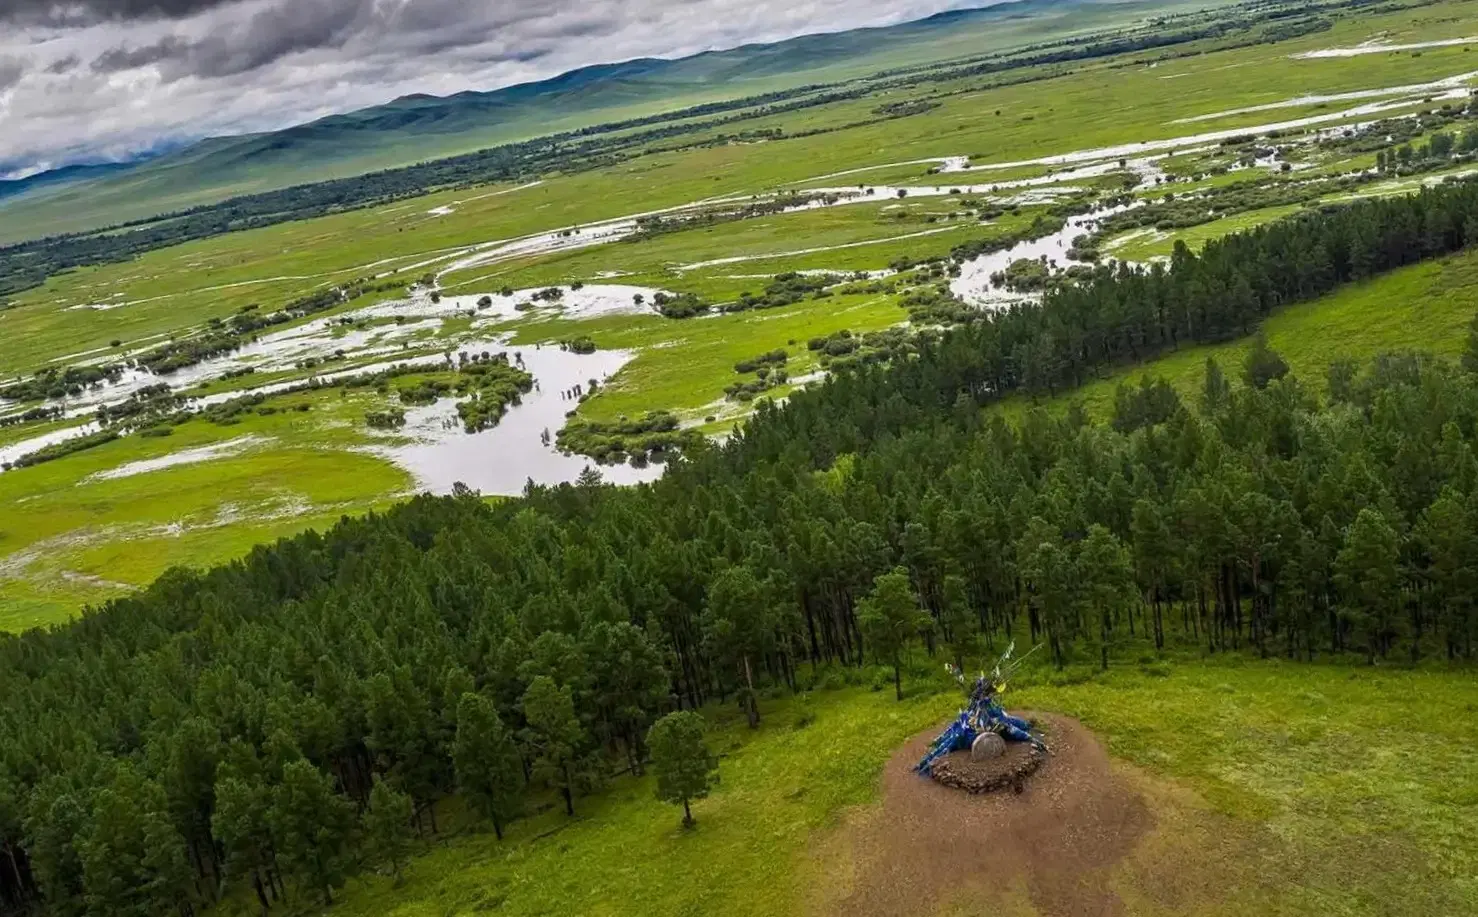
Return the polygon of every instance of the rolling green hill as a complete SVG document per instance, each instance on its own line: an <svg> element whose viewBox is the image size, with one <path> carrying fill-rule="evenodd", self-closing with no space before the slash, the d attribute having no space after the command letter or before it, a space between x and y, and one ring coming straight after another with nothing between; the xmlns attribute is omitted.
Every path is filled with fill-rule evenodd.
<svg viewBox="0 0 1478 917"><path fill-rule="evenodd" d="M346 176L472 151L501 143L711 103L860 78L883 70L976 57L1124 26L1178 9L1177 0L1017 0L983 8L955 11L900 25L805 36L773 44L750 45L673 60L645 59L587 67L539 82L442 97L411 95L382 105L272 132L210 139L122 170L81 171L61 181L35 181L17 193L0 193L0 243L91 229L251 193Z"/></svg>

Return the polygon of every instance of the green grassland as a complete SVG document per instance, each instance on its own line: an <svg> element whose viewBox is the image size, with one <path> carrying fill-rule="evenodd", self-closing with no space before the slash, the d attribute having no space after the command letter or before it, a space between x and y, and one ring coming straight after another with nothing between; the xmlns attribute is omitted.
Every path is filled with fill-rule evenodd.
<svg viewBox="0 0 1478 917"><path fill-rule="evenodd" d="M1296 213L1303 209L1302 205L1290 205L1249 211L1222 218L1182 230L1158 230L1151 228L1132 231L1110 241L1105 247L1106 252L1117 258L1133 261L1147 261L1159 258L1168 258L1177 242L1183 242L1194 251L1199 250L1206 242L1232 233L1249 229Z"/></svg>
<svg viewBox="0 0 1478 917"><path fill-rule="evenodd" d="M968 155L978 163L1011 161L1130 141L1169 138L1202 128L1173 123L1176 119L1310 93L1399 85L1464 73L1472 60L1461 48L1433 49L1420 56L1391 55L1297 61L1288 56L1299 51L1357 43L1375 34L1411 27L1411 12L1343 21L1327 32L1290 41L1165 62L1155 68L1093 66L1047 81L972 90L978 79L941 84L936 91L959 92L925 115L869 124L834 134L650 155L603 170L549 179L538 187L497 195L504 188L443 192L378 208L228 235L157 251L125 264L79 270L12 298L17 305L0 313L0 332L30 342L23 353L0 347L0 374L32 369L36 361L105 346L113 339L132 340L230 312L250 302L272 303L369 271L408 266L464 246L638 213L721 195L757 193L832 172L931 156ZM116 296L134 305L105 312L65 311L69 306L111 302ZM1257 125L1284 115L1264 112L1229 119L1230 126ZM836 105L863 114L878 103L874 98ZM1468 2L1423 9L1451 9L1456 16L1478 4ZM1443 34L1462 35L1465 25L1458 20ZM428 213L440 207L454 208L446 217ZM965 182L968 173L936 184ZM791 124L784 115L775 117L776 126Z"/></svg>
<svg viewBox="0 0 1478 917"><path fill-rule="evenodd" d="M1478 766L1467 750L1478 736L1472 715L1478 696L1472 679L1455 673L1290 665L1227 658L1054 675L1041 670L1022 676L1007 700L1012 707L1067 712L1094 729L1117 760L1117 773L1144 798L1154 827L1106 870L1126 913L1194 915L1277 914L1412 915L1472 913L1478 902L1472 832L1478 828ZM760 730L749 731L735 709L709 710L711 745L721 754L721 782L710 798L695 804L696 830L681 830L677 810L654 800L652 779L617 778L598 796L577 801L577 818L568 819L553 801L514 825L504 841L457 827L412 862L401 885L373 875L347 887L335 913L416 917L484 913L641 915L829 913L855 866L848 851L848 832L877 806L881 766L903 740L950 718L960 700L952 688L927 678L913 682L903 704L886 692L851 688L765 702ZM947 900L934 913L1039 913L1010 889L972 889L969 908ZM1420 721L1409 716L1414 696L1426 705Z"/></svg>
<svg viewBox="0 0 1478 917"><path fill-rule="evenodd" d="M0 474L0 504L6 507L0 532L0 627L11 631L69 617L82 606L149 583L171 565L204 566L242 555L255 543L336 521L343 513L364 511L412 488L411 477L391 463L350 449L366 443L361 420L369 399L363 396L345 398L331 391L274 398L275 414L246 414L241 422L223 427L198 418L180 426L166 438L125 437L68 458ZM234 442L249 444L220 457L110 478L101 475L132 463L163 459L183 451ZM301 403L312 408L305 413L292 409Z"/></svg>
<svg viewBox="0 0 1478 917"><path fill-rule="evenodd" d="M1469 324L1478 310L1478 252L1470 251L1444 259L1416 265L1355 285L1314 302L1290 306L1272 315L1261 325L1270 345L1286 360L1293 374L1314 391L1324 391L1329 364L1343 358L1363 362L1383 352L1419 351L1452 358L1462 352ZM1138 366L1125 368L1044 402L1054 409L1065 409L1070 402L1080 402L1091 415L1104 420L1112 416L1114 392L1119 383L1136 384L1141 377L1166 378L1184 398L1193 398L1203 384L1206 359L1215 359L1229 374L1238 375L1251 342L1245 338L1222 344L1187 348ZM1023 397L1006 401L1000 408L1014 417L1034 403Z"/></svg>
<svg viewBox="0 0 1478 917"><path fill-rule="evenodd" d="M799 188L898 182L944 189L1045 175L1064 166L1037 164L929 176L933 160L968 155L973 165L1002 164L1220 128L1246 127L1311 114L1304 105L1186 124L1182 119L1318 93L1370 89L1434 80L1470 71L1474 56L1460 47L1346 58L1294 60L1301 51L1351 46L1381 35L1397 42L1468 36L1478 15L1478 0L1462 0L1406 10L1335 14L1332 29L1275 44L1222 50L1211 39L1158 61L1147 53L934 82L743 123L745 129L778 128L786 139L655 152L588 172L544 176L542 181L442 191L371 208L215 237L151 252L130 262L78 269L16 296L0 312L0 379L93 356L117 359L200 329L253 303L272 310L304 294L369 276L407 284L499 242L724 197L740 199ZM148 581L173 562L195 567L234 556L254 542L375 506L415 486L409 475L385 457L365 452L364 412L384 406L385 396L329 392L273 397L270 406L310 402L312 411L250 416L232 428L191 421L163 440L129 437L46 464L0 475L0 629L66 619L82 605ZM601 280L697 294L712 302L729 301L787 270L881 270L898 259L943 256L959 243L1017 233L1043 210L1029 206L981 224L960 197L941 193L759 217L577 249L528 255L447 273L440 282L452 294ZM517 345L590 337L602 350L630 351L631 362L577 410L588 419L611 420L666 408L708 433L728 428L747 406L723 400L737 361L783 347L792 379L818 368L806 340L844 329L865 333L905 321L896 294L838 294L772 310L679 320L635 312L577 319L544 309L496 325L465 318L419 322L402 338L411 353L428 353L474 334L504 333ZM1267 325L1272 341L1302 376L1316 384L1330 358L1407 347L1450 353L1460 345L1478 275L1467 256L1399 273L1276 316ZM1164 255L1177 238L1194 245L1288 212L1270 207L1173 233L1136 236L1109 254L1137 259ZM244 437L260 437L242 453L116 479L92 476L126 464ZM1235 364L1241 343L1171 355L1151 369L1193 389L1208 352ZM314 369L285 369L200 385L193 395L308 377ZM1195 175L1228 159L1214 151L1174 156L1164 163L1175 175ZM1282 180L1259 169L1174 184L1176 194L1224 183ZM879 121L878 105L927 97L939 105L921 114ZM1133 368L1078 394L1101 414L1119 378L1138 378ZM0 445L13 444L72 422L0 427ZM317 315L316 322L402 295L388 290ZM1365 187L1360 193L1398 193L1436 175ZM350 351L331 368L363 366L386 355ZM1302 175L1351 168L1313 155ZM1073 183L1106 189L1117 177Z"/></svg>
<svg viewBox="0 0 1478 917"><path fill-rule="evenodd" d="M947 254L952 247L968 240L1001 238L1026 228L1044 208L1025 207L983 225L968 213L956 195L850 204L827 209L805 210L708 226L597 247L532 257L499 265L449 272L442 285L452 293L478 292L506 284L521 289L581 281L593 284L618 265L622 282L696 294L718 303L764 286L764 278L785 270L828 269L847 271L885 268L899 254L919 258Z"/></svg>
<svg viewBox="0 0 1478 917"><path fill-rule="evenodd" d="M738 405L723 406L724 387L740 379L732 367L738 362L781 347L792 356L786 367L793 378L819 368L806 349L806 341L846 329L859 332L888 327L907 319L892 296L860 294L836 296L777 309L686 320L678 324L656 317L618 317L578 322L552 322L520 330L516 344L532 331L534 337L563 336L563 329L585 331L604 348L638 350L638 355L613 382L583 404L581 415L598 420L611 420L622 416L637 417L655 405L678 410L693 420L703 416L731 413Z"/></svg>

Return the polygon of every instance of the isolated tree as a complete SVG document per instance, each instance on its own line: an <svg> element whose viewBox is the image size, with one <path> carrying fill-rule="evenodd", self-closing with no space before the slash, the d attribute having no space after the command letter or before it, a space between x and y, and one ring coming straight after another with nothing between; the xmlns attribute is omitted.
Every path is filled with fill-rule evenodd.
<svg viewBox="0 0 1478 917"><path fill-rule="evenodd" d="M931 627L934 621L919 605L918 599L912 588L907 571L901 567L895 567L892 571L875 577L872 591L858 603L857 620L865 640L876 657L890 663L894 669L896 699L902 701L901 678L902 655L910 640Z"/></svg>
<svg viewBox="0 0 1478 917"><path fill-rule="evenodd" d="M413 804L409 796L396 790L386 780L377 777L370 794L369 805L362 818L363 831L367 844L375 859L389 866L397 886L402 878L401 864L408 856L412 829Z"/></svg>
<svg viewBox="0 0 1478 917"><path fill-rule="evenodd" d="M652 754L652 765L657 777L656 795L659 800L683 806L684 814L683 827L692 827L695 823L690 811L690 802L707 796L717 777L718 761L705 742L705 722L701 715L691 711L680 711L666 715L654 724L648 734L647 742Z"/></svg>
<svg viewBox="0 0 1478 917"><path fill-rule="evenodd" d="M1465 345L1461 358L1461 365L1464 370L1470 373L1478 373L1478 314L1475 314L1468 327ZM1478 134L1478 130L1473 133Z"/></svg>
<svg viewBox="0 0 1478 917"><path fill-rule="evenodd" d="M1213 357L1208 357L1205 364L1202 393L1200 399L1201 413L1208 415L1215 414L1229 403L1231 395L1231 387L1218 362Z"/></svg>
<svg viewBox="0 0 1478 917"><path fill-rule="evenodd" d="M569 687L557 687L551 678L540 675L531 682L522 700L527 727L522 734L530 754L532 776L558 790L565 800L567 815L574 816L573 795L579 775L580 747L585 740L584 733L575 715Z"/></svg>
<svg viewBox="0 0 1478 917"><path fill-rule="evenodd" d="M1273 381L1284 377L1289 372L1289 367L1280 355L1269 346L1265 334L1259 332L1255 337L1250 350L1244 362L1244 378L1249 386L1259 389L1264 389Z"/></svg>
<svg viewBox="0 0 1478 917"><path fill-rule="evenodd" d="M497 839L502 839L504 825L518 813L523 785L522 761L517 747L490 700L478 694L465 693L458 704L457 727L452 753L459 787L477 811L492 821Z"/></svg>
<svg viewBox="0 0 1478 917"><path fill-rule="evenodd" d="M284 765L280 784L276 787L270 817L274 844L284 866L305 886L320 891L327 906L332 904L332 889L342 884L349 862L349 838L353 817L351 804L334 791L331 779L306 760L299 759Z"/></svg>

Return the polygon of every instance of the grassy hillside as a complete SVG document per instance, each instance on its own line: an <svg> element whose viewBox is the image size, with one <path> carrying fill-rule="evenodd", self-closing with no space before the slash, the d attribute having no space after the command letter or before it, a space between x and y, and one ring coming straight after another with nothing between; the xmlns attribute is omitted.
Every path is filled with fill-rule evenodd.
<svg viewBox="0 0 1478 917"><path fill-rule="evenodd" d="M980 55L1128 24L1158 14L1208 5L1166 0L1018 0L981 9L955 12L897 26L806 36L774 44L745 46L671 61L649 59L585 68L544 81L487 92L466 92L444 98L417 96L275 132L209 140L115 174L45 184L0 198L0 242L86 229L251 193L415 163L551 133L796 87L852 79L887 69Z"/></svg>
<svg viewBox="0 0 1478 917"><path fill-rule="evenodd" d="M1282 355L1294 374L1316 391L1324 391L1329 364L1346 358L1362 363L1383 352L1416 350L1454 358L1464 347L1468 326L1478 311L1478 251L1470 251L1444 259L1417 265L1351 287L1314 302L1289 307L1271 316L1262 326L1271 346ZM1097 419L1112 417L1114 393L1119 383L1136 384L1141 377L1164 378L1186 399L1193 399L1203 384L1206 359L1215 358L1228 375L1239 379L1251 339L1245 338L1218 345L1188 348L1139 366L1120 369L1079 389L1041 402L1058 411L1078 401ZM1034 402L1023 397L1004 402L1002 409L1013 415L1025 410Z"/></svg>
<svg viewBox="0 0 1478 917"><path fill-rule="evenodd" d="M1473 845L1478 772L1465 750L1478 736L1468 712L1478 700L1472 680L1460 674L1187 659L1179 664L1023 677L1008 701L1012 707L1069 712L1094 729L1118 761L1117 772L1154 818L1149 830L1103 869L1124 913L1150 915L1306 914L1379 915L1471 913L1478 904ZM880 806L882 766L909 736L937 728L960 702L955 691L936 682L916 682L904 704L893 702L891 692L853 688L769 701L759 731L749 732L736 710L710 710L711 744L721 755L721 784L710 799L694 804L697 829L683 832L678 810L654 800L652 779L619 778L596 798L580 800L573 820L552 802L515 826L506 841L458 831L414 860L398 888L386 877L355 881L333 912L382 917L436 917L477 913L643 915L833 913L862 863L854 841ZM1025 875L981 885L971 873L914 897L916 914L1040 914L1053 888L1033 888ZM1410 720L1410 700L1420 695L1430 705L1419 722ZM1072 867L1063 865L1054 882L1070 885ZM901 864L899 880L913 879L912 866ZM990 874L990 857L983 857L977 871Z"/></svg>

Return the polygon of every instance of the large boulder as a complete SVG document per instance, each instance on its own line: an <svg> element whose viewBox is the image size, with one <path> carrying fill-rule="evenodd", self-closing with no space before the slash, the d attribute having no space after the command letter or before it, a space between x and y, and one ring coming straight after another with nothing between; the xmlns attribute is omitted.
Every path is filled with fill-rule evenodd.
<svg viewBox="0 0 1478 917"><path fill-rule="evenodd" d="M970 759L972 763L995 759L1003 755L1006 750L1005 741L999 734L987 732L978 736L971 745Z"/></svg>

